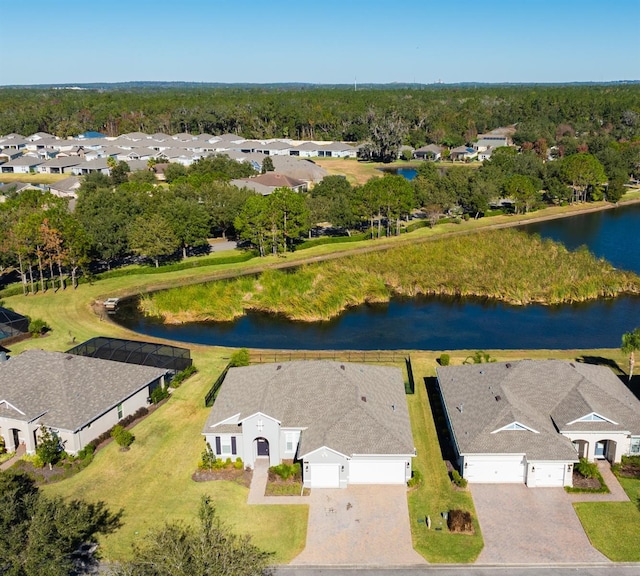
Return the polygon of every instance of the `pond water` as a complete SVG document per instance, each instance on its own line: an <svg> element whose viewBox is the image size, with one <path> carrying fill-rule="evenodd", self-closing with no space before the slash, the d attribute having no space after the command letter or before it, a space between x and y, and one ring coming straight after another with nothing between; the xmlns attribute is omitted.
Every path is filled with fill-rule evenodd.
<svg viewBox="0 0 640 576"><path fill-rule="evenodd" d="M509 349L619 347L621 334L640 325L640 298L630 296L575 305L521 307L480 300L443 298L397 299L385 305L364 305L351 309L332 321L316 323L292 322L277 316L251 313L232 323L198 323L170 326L147 320L135 312L135 302L123 308L115 320L142 334L187 342L235 347L286 349L351 349L355 350L428 349L433 350L499 348ZM626 207L525 226L525 230L566 243L570 249L586 244L596 255L606 258L617 266L640 274L640 235L634 232L640 227L640 204Z"/></svg>

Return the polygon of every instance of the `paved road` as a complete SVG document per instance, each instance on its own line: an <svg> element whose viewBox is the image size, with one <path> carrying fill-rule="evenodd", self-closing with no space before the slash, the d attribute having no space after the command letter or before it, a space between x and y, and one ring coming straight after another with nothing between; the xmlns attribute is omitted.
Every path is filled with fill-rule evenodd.
<svg viewBox="0 0 640 576"><path fill-rule="evenodd" d="M369 568L347 567L342 568L312 567L300 567L284 566L276 568L276 576L577 576L638 576L640 572L640 564L578 565L520 566L464 566L456 565L408 567L400 568Z"/></svg>

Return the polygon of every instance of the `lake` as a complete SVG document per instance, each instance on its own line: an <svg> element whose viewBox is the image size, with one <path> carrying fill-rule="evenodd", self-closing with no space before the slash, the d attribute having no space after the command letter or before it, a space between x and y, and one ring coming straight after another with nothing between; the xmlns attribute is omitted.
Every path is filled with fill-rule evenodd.
<svg viewBox="0 0 640 576"><path fill-rule="evenodd" d="M619 347L622 333L640 325L640 297L630 296L573 305L549 306L534 305L522 307L481 300L443 298L397 299L385 305L364 305L351 309L332 321L316 323L292 322L277 316L252 312L232 323L199 323L170 326L148 320L135 313L135 302L121 311L115 320L142 334L186 342L234 347L289 349L381 350L406 349L448 350L455 349L525 349L548 348L553 349ZM606 258L618 267L640 273L640 235L636 233L640 226L640 205L625 207L524 226L524 230L565 243L571 250L584 244L597 255Z"/></svg>

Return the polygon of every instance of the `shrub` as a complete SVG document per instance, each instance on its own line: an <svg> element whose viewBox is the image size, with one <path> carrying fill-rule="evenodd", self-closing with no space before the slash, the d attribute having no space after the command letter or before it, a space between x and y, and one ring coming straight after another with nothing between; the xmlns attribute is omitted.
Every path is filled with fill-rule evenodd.
<svg viewBox="0 0 640 576"><path fill-rule="evenodd" d="M216 462L216 457L210 445L207 442L205 448L201 455L201 459L199 465L198 464L199 469L204 469L213 470L215 466Z"/></svg>
<svg viewBox="0 0 640 576"><path fill-rule="evenodd" d="M575 470L585 478L598 478L598 468L596 463L590 462L585 458L580 458L579 462L575 466Z"/></svg>
<svg viewBox="0 0 640 576"><path fill-rule="evenodd" d="M299 463L294 463L290 464L284 463L269 468L269 475L271 479L277 476L283 480L287 480L292 477L295 479L301 479L301 467Z"/></svg>
<svg viewBox="0 0 640 576"><path fill-rule="evenodd" d="M50 330L50 328L44 320L38 319L34 319L30 321L28 329L33 337L38 337L42 335Z"/></svg>
<svg viewBox="0 0 640 576"><path fill-rule="evenodd" d="M153 390L151 394L151 399L152 403L157 404L169 396L168 388L165 386L159 386Z"/></svg>
<svg viewBox="0 0 640 576"><path fill-rule="evenodd" d="M414 487L418 486L422 484L423 478L422 473L418 470L413 470L412 472L412 476L408 481L407 483L408 487Z"/></svg>
<svg viewBox="0 0 640 576"><path fill-rule="evenodd" d="M248 366L250 362L250 357L249 352L245 347L233 353L230 359L229 365L232 367Z"/></svg>
<svg viewBox="0 0 640 576"><path fill-rule="evenodd" d="M81 450L77 454L77 458L81 460L92 460L96 447L91 441Z"/></svg>
<svg viewBox="0 0 640 576"><path fill-rule="evenodd" d="M473 532L473 524L472 517L470 512L457 509L449 510L447 517L447 526L451 532Z"/></svg>
<svg viewBox="0 0 640 576"><path fill-rule="evenodd" d="M442 353L439 358L439 362L441 366L449 366L450 364L450 355L446 353Z"/></svg>
<svg viewBox="0 0 640 576"><path fill-rule="evenodd" d="M463 478L457 470L453 470L451 473L451 478L454 484L459 487L462 488L466 488L468 483L467 479Z"/></svg>
<svg viewBox="0 0 640 576"><path fill-rule="evenodd" d="M173 388L178 388L183 382L185 380L198 371L193 364L183 370L175 374L170 383Z"/></svg>
<svg viewBox="0 0 640 576"><path fill-rule="evenodd" d="M0 438L0 454L4 454L6 451L6 447L4 439L1 435Z"/></svg>
<svg viewBox="0 0 640 576"><path fill-rule="evenodd" d="M244 465L242 459L239 457L237 457L236 460L233 465L235 469L239 470L243 469Z"/></svg>
<svg viewBox="0 0 640 576"><path fill-rule="evenodd" d="M116 442L120 446L124 448L128 448L132 444L134 440L133 434L122 426L123 425L118 424L113 428L111 432L111 436Z"/></svg>

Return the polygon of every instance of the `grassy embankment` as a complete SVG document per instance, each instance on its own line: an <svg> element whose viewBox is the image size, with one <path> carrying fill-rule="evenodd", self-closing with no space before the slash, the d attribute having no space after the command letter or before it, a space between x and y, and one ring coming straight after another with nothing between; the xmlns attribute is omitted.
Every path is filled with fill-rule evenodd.
<svg viewBox="0 0 640 576"><path fill-rule="evenodd" d="M609 264L596 258L585 250L570 252L560 244L513 230L499 230L396 247L392 250L364 253L326 262L305 265L293 271L270 270L257 277L243 277L228 281L185 287L151 294L143 297L142 308L146 314L163 318L168 323L210 320L230 320L251 309L283 314L292 319L307 321L328 320L349 307L368 302L384 302L395 296L440 295L485 297L518 305L533 303L554 304L615 296L622 293L640 293L640 276L616 270Z"/></svg>

